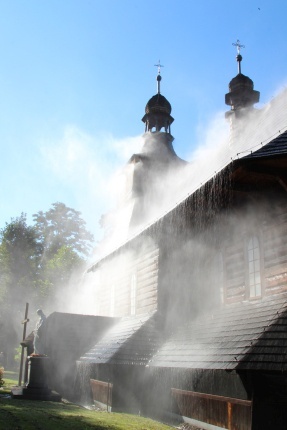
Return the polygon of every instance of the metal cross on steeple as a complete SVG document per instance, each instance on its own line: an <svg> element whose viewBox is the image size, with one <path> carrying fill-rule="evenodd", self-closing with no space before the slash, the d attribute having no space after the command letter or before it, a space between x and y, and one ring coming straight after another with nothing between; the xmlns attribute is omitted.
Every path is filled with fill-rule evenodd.
<svg viewBox="0 0 287 430"><path fill-rule="evenodd" d="M160 82L162 78L161 77L160 73L161 67L165 67L164 66L160 64L160 59L158 63L159 64L157 64L153 66L158 67L157 83L157 91L159 95L160 93Z"/></svg>
<svg viewBox="0 0 287 430"><path fill-rule="evenodd" d="M157 64L153 66L158 67L158 74L160 74L161 67L165 67L164 66L160 64L160 59L158 63L159 64Z"/></svg>
<svg viewBox="0 0 287 430"><path fill-rule="evenodd" d="M245 45L240 44L240 40L238 38L236 42L237 43L232 43L232 45L237 47L237 52L239 56L240 54L240 50L241 48L245 48Z"/></svg>
<svg viewBox="0 0 287 430"><path fill-rule="evenodd" d="M242 55L241 57L240 50L241 48L245 48L245 45L241 44L240 45L240 41L241 40L237 39L236 43L232 43L232 45L237 47L237 54L236 59L238 63L238 73L241 74L241 67Z"/></svg>

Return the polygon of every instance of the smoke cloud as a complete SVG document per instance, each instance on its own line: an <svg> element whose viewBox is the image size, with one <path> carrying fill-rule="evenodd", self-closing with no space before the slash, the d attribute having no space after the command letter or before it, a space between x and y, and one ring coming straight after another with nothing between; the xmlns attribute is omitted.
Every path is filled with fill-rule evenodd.
<svg viewBox="0 0 287 430"><path fill-rule="evenodd" d="M99 245L94 256L94 260L101 258L124 243L129 237L128 226L134 203L134 199L126 200L126 189L133 184L127 184L123 169L132 154L141 152L143 141L141 136L123 139L115 139L111 136L93 137L74 127L66 127L63 137L56 143L42 145L42 152L50 168L60 181L72 184L76 194L81 212L97 223L102 213L109 213L114 219L116 234L112 235L109 241L103 240ZM200 144L189 156L190 163L174 171L162 172L152 178L159 195L150 208L147 218L142 220L131 235L135 236L194 192L219 172L233 160L244 156L271 140L286 127L284 116L287 106L287 91L283 90L277 97L261 109L246 115L237 129L231 128L222 111L218 113L207 127L200 134ZM91 272L74 275L74 279L68 286L64 286L59 293L53 310L95 314L100 311L96 292L102 281L97 273ZM184 272L182 265L186 264L181 261L182 255L194 255L194 261L205 253L207 261L214 267L213 259L214 255L209 243L198 239L185 244L184 252L175 257L179 271L176 281L185 285L189 284L187 279L180 279L180 273ZM135 254L128 253L120 264L114 263L110 270L111 279L131 265ZM141 166L131 164L126 167L131 170L131 174ZM195 281L199 285L203 280ZM183 290L183 298L187 290ZM174 146L176 151L176 139Z"/></svg>
<svg viewBox="0 0 287 430"><path fill-rule="evenodd" d="M286 123L284 115L287 109L287 91L283 90L279 95L260 110L256 109L245 115L243 119L239 120L236 127L230 125L222 112L216 115L204 132L201 138L201 144L190 155L190 163L182 167L180 171L161 172L153 178L154 183L158 183L159 197L154 206L149 212L148 219L142 221L133 234L135 236L155 221L193 193L235 159L243 157L258 149L270 141L286 128ZM209 267L215 267L213 260L216 247L212 250L209 243L205 241L205 236L201 242L198 237L195 242L191 241L189 244L185 244L186 249L180 255L174 267L182 268L182 255L193 255L196 262L199 255L206 254L206 261L210 262ZM118 237L107 247L107 253L123 244L124 240L120 241ZM184 270L180 270L176 279L177 284L187 285L187 280L180 277L180 273L184 273ZM97 282L94 274L89 274L86 279L90 279L96 289ZM93 288L86 281L86 288L92 292ZM110 276L113 277L113 270L111 266ZM195 276L195 282L199 284L204 280L197 281ZM240 219L235 222L240 226ZM114 266L116 273L119 267ZM212 279L212 275L205 278ZM123 211L118 213L123 216ZM250 219L248 225L252 225Z"/></svg>
<svg viewBox="0 0 287 430"><path fill-rule="evenodd" d="M141 145L141 138L140 136L117 139L111 135L93 136L86 133L75 126L70 125L66 127L61 138L53 142L49 141L43 142L41 147L41 151L45 168L55 179L62 187L67 186L73 193L73 198L77 203L76 209L80 211L84 220L87 222L88 226L92 226L92 231L98 239L103 235L99 225L99 220L102 214L111 209L114 204L118 193L115 185L119 169L123 165L133 152L138 151Z"/></svg>

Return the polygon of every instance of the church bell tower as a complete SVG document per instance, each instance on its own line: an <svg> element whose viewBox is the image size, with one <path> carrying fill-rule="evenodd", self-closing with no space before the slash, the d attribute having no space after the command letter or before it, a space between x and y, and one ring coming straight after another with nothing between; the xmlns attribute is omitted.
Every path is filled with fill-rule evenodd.
<svg viewBox="0 0 287 430"><path fill-rule="evenodd" d="M160 93L160 85L162 78L160 72L161 67L163 67L160 63L156 65L158 67L157 84L157 94L152 97L146 105L145 110L145 114L142 120L145 124L145 132L160 132L163 127L166 133L171 133L170 126L174 120L170 114L172 109L170 104L166 98Z"/></svg>
<svg viewBox="0 0 287 430"><path fill-rule="evenodd" d="M232 44L237 47L237 54L236 58L238 65L238 74L230 81L229 86L229 92L225 96L225 103L231 107L230 111L226 112L225 117L231 119L231 117L241 117L243 113L247 110L252 110L254 104L259 102L260 92L254 90L254 85L252 80L247 76L241 73L241 67L242 57L240 53L240 49L245 47L241 45L239 40Z"/></svg>

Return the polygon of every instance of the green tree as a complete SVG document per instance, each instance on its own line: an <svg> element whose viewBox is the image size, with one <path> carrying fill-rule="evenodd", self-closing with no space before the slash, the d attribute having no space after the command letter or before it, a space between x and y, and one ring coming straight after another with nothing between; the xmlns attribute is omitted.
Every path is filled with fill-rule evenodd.
<svg viewBox="0 0 287 430"><path fill-rule="evenodd" d="M0 343L6 354L7 359L10 365L13 365L14 359L14 349L19 343L19 334L20 324L25 302L29 301L30 303L34 300L37 293L37 282L39 278L39 273L40 261L42 253L42 247L37 239L37 235L34 227L27 226L26 215L22 213L20 217L11 220L11 222L6 224L4 228L0 230L0 334Z"/></svg>
<svg viewBox="0 0 287 430"><path fill-rule="evenodd" d="M84 264L84 261L74 250L67 246L62 246L52 258L47 262L46 269L46 273L49 280L54 284L58 283L63 284L67 283L69 280L73 271L82 268Z"/></svg>
<svg viewBox="0 0 287 430"><path fill-rule="evenodd" d="M86 222L80 217L81 213L66 206L65 204L57 202L53 204L51 209L46 212L41 211L33 215L34 221L39 243L42 247L41 272L41 278L38 284L39 294L43 298L42 302L51 304L55 298L59 296L68 285L71 287L76 281L79 273L83 272L86 257L92 248L93 235L86 230Z"/></svg>
<svg viewBox="0 0 287 430"><path fill-rule="evenodd" d="M42 307L48 311L54 309L54 300L66 294L66 288L73 277L72 289L77 285L77 277L73 273L82 273L85 260L92 246L93 236L86 230L85 223L81 218L79 212L67 207L62 203L55 203L50 210L45 213L41 211L34 216L34 226L27 226L26 214L22 213L20 217L13 219L0 230L0 344L4 348L11 366L14 359L14 351L20 340L20 324L25 303L29 301L31 308Z"/></svg>
<svg viewBox="0 0 287 430"><path fill-rule="evenodd" d="M35 228L27 225L26 216L23 212L20 217L10 220L12 221L0 230L0 280L1 284L0 289L2 296L0 299L4 300L8 306L23 301L23 294L34 291L39 273L39 265L42 253L42 245L37 239L37 234Z"/></svg>
<svg viewBox="0 0 287 430"><path fill-rule="evenodd" d="M53 308L55 303L61 296L64 300L64 296L76 286L78 286L80 278L84 270L85 260L78 255L74 250L67 246L62 246L54 255L54 256L47 261L43 270L43 282L45 283L42 287L44 294L48 292L46 299L48 306Z"/></svg>
<svg viewBox="0 0 287 430"><path fill-rule="evenodd" d="M43 247L44 253L43 258L48 261L64 246L68 247L80 256L87 256L92 249L93 235L86 230L86 222L80 217L81 213L68 207L62 203L58 202L53 204L52 203L52 208L46 212L41 211L33 215L36 230L38 234L39 242Z"/></svg>

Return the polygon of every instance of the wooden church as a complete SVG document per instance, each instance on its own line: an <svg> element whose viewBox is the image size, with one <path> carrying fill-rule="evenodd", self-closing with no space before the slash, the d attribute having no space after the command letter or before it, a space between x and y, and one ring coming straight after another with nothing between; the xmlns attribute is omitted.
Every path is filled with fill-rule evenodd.
<svg viewBox="0 0 287 430"><path fill-rule="evenodd" d="M238 74L231 80L225 100L231 108L226 117L230 124L230 140L215 171L204 173L202 169L177 157L173 147L171 105L160 92L161 74L157 76L158 92L147 103L143 120L145 124L144 145L141 153L133 155L125 168L127 192L122 204L129 214L126 243L111 250L89 269L86 276L94 285L95 317L54 313L48 317L46 327L46 350L52 361L54 369L51 381L59 391L75 392L75 387L86 397L93 395L93 400L105 404L114 411L130 411L164 420L182 420L203 429L257 430L268 429L287 429L287 221L287 92L283 92L266 107L258 110L252 106L259 101L259 92L254 90L253 80L241 73L241 54L237 52ZM180 199L162 214L159 207L168 194L175 195L179 189ZM55 346L55 330L64 342Z"/></svg>

